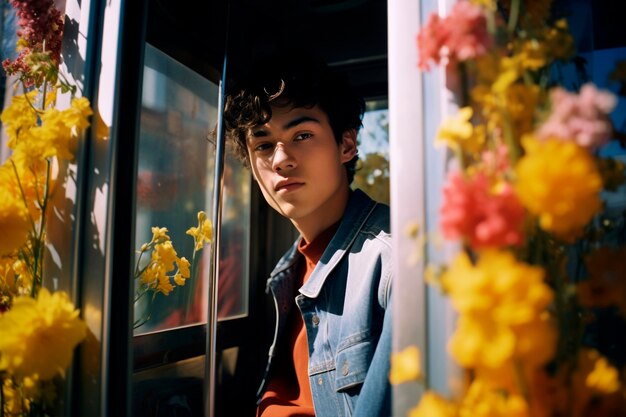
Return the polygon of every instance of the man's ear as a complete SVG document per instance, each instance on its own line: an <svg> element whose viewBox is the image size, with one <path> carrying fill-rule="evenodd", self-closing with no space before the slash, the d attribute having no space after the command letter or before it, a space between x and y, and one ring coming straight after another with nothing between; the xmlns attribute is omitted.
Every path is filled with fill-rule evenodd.
<svg viewBox="0 0 626 417"><path fill-rule="evenodd" d="M342 141L340 145L341 161L343 163L350 162L348 161L352 160L357 153L357 134L355 129L347 129L342 135Z"/></svg>

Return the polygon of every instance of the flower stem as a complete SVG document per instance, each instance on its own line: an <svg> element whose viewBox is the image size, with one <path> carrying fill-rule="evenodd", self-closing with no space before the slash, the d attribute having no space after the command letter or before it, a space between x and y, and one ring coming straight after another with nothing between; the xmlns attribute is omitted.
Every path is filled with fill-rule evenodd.
<svg viewBox="0 0 626 417"><path fill-rule="evenodd" d="M5 407L4 406L5 402L4 389L4 378L0 378L0 417L4 417L4 411Z"/></svg>
<svg viewBox="0 0 626 417"><path fill-rule="evenodd" d="M511 3L511 8L509 16L508 24L507 29L509 33L512 33L515 29L517 25L519 17L521 3L520 5L520 0L512 0Z"/></svg>
<svg viewBox="0 0 626 417"><path fill-rule="evenodd" d="M520 152L519 146L515 139L512 124L509 113L504 109L502 109L503 119L503 135L509 151L510 160L513 167L519 158Z"/></svg>
<svg viewBox="0 0 626 417"><path fill-rule="evenodd" d="M23 187L22 186L17 169L15 163L12 158L10 160L13 167L18 185L19 190L20 188L20 193L24 202L25 206L28 212L28 204ZM29 219L31 223L31 226L34 232L36 228L34 221L29 212Z"/></svg>
<svg viewBox="0 0 626 417"><path fill-rule="evenodd" d="M199 251L197 250L194 241L194 250L192 254L192 258L191 262L189 279L195 280L196 269L200 258L199 256L196 256ZM189 312L191 305L192 307L194 292L190 289L186 289L187 300L186 304L188 308L185 311L185 320L187 320L187 316Z"/></svg>
<svg viewBox="0 0 626 417"><path fill-rule="evenodd" d="M42 94L42 98L41 107L42 111L45 111L45 107L47 91L47 86L48 82L49 81L45 80L43 86L42 90L43 90Z"/></svg>
<svg viewBox="0 0 626 417"><path fill-rule="evenodd" d="M37 237L35 242L36 246L34 249L34 263L33 282L31 290L31 294L33 298L37 296L38 290L43 281L43 252L45 245L44 240L44 236L46 224L46 212L49 196L49 183L51 171L50 160L46 158L46 171L43 197L41 203L40 225Z"/></svg>
<svg viewBox="0 0 626 417"><path fill-rule="evenodd" d="M518 387L524 398L530 409L531 404L530 403L531 399L530 398L529 387L521 362L516 360L514 363L515 372L516 380Z"/></svg>

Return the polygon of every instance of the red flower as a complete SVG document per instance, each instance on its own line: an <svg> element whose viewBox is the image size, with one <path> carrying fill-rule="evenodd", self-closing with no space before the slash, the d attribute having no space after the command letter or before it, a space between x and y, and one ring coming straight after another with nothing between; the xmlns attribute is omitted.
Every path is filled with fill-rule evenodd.
<svg viewBox="0 0 626 417"><path fill-rule="evenodd" d="M451 172L448 176L448 181L443 190L443 203L440 210L440 224L444 237L450 239L465 239L475 249L514 245L519 245L523 241L522 230L524 218L524 210L512 188L508 183L502 183L493 190L486 176L482 172L471 178L465 178L458 172Z"/></svg>

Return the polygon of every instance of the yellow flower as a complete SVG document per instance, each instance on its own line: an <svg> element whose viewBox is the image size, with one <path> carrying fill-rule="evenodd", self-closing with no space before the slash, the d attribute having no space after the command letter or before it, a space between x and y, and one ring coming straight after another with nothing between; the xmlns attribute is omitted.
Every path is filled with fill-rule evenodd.
<svg viewBox="0 0 626 417"><path fill-rule="evenodd" d="M152 261L148 267L144 270L141 276L141 282L152 288L158 288L160 278L166 274L165 268L163 264L157 261Z"/></svg>
<svg viewBox="0 0 626 417"><path fill-rule="evenodd" d="M517 178L516 189L519 197L527 209L539 218L541 228L567 240L577 237L584 227L601 208L602 204L599 196L602 186L602 180L594 160L588 152L574 143L552 140L541 143L527 136L522 142L527 154L518 163L516 167Z"/></svg>
<svg viewBox="0 0 626 417"><path fill-rule="evenodd" d="M543 311L539 316L528 322L523 324L511 326L516 336L515 358L523 360L527 365L536 366L543 365L553 358L556 348L558 335L554 321L547 311Z"/></svg>
<svg viewBox="0 0 626 417"><path fill-rule="evenodd" d="M448 271L444 273L442 280L452 299L453 303L459 312L463 314L479 313L487 313L496 320L504 323L517 324L525 323L538 316L538 312L543 311L550 303L552 299L552 293L548 286L543 283L544 272L541 268L518 262L511 253L505 251L491 250L480 251L475 267L465 253L460 253L456 258Z"/></svg>
<svg viewBox="0 0 626 417"><path fill-rule="evenodd" d="M485 138L483 127L481 125L475 126L471 123L473 111L471 107L463 107L455 117L448 117L441 125L437 134L436 143L447 142L448 145L453 148L457 147L469 153L478 153L482 148Z"/></svg>
<svg viewBox="0 0 626 417"><path fill-rule="evenodd" d="M179 271L184 278L189 278L190 276L190 262L184 257L180 257L176 262L179 269Z"/></svg>
<svg viewBox="0 0 626 417"><path fill-rule="evenodd" d="M2 396L4 409L0 411L5 411L4 412L3 416L6 415L12 417L27 415L30 410L30 401L19 387L14 384L11 378L4 379L1 387L2 389Z"/></svg>
<svg viewBox="0 0 626 417"><path fill-rule="evenodd" d="M48 174L48 164L44 159L34 160L27 160L21 150L23 147L21 146L12 154L11 161L15 163L15 171L11 170L14 176L16 170L22 190L16 191L20 197L23 190L30 218L36 221L40 219L41 213L40 199L45 195L46 177ZM55 179L52 172L50 172L50 178L48 178L48 195L53 194L55 186ZM51 165L51 171L55 169Z"/></svg>
<svg viewBox="0 0 626 417"><path fill-rule="evenodd" d="M504 94L504 107L508 112L516 129L515 135L518 137L533 130L533 125L534 113L540 98L541 92L538 86L534 85L528 86L524 84L515 83L508 87Z"/></svg>
<svg viewBox="0 0 626 417"><path fill-rule="evenodd" d="M411 345L399 352L393 353L391 359L391 368L389 378L391 384L400 384L406 382L418 380L422 376L420 358L420 351L416 346Z"/></svg>
<svg viewBox="0 0 626 417"><path fill-rule="evenodd" d="M520 76L523 72L523 67L520 56L514 56L510 57L505 57L500 60L500 71L497 78L492 86L492 91L497 94L501 94L505 93L509 86L519 79Z"/></svg>
<svg viewBox="0 0 626 417"><path fill-rule="evenodd" d="M458 363L464 366L471 367L484 367L493 368L501 366L507 361L513 358L516 340L515 336L509 327L495 323L487 318L483 319L477 319L472 317L460 316L458 320L456 329L449 342L448 347L450 353Z"/></svg>
<svg viewBox="0 0 626 417"><path fill-rule="evenodd" d="M409 411L408 417L455 417L458 415L457 406L453 403L446 400L436 393L432 391L427 391L422 396L418 405Z"/></svg>
<svg viewBox="0 0 626 417"><path fill-rule="evenodd" d="M208 220L204 211L199 211L197 216L198 218L198 227L191 227L185 233L194 237L195 245L195 251L198 251L202 249L205 243L211 242L212 236L212 223Z"/></svg>
<svg viewBox="0 0 626 417"><path fill-rule="evenodd" d="M0 255L7 254L18 249L23 246L26 242L30 228L27 209L21 197L21 193L13 171L9 161L0 167L0 230L2 230L2 238L0 238Z"/></svg>
<svg viewBox="0 0 626 417"><path fill-rule="evenodd" d="M465 253L460 253L449 268L442 276L441 282L451 298L453 305L460 314L456 330L449 342L450 353L463 366L495 368L512 359L526 358L543 363L552 355L556 338L546 310L552 299L552 291L543 281L543 269L516 261L512 254L504 251L488 250L479 253L475 266Z"/></svg>
<svg viewBox="0 0 626 417"><path fill-rule="evenodd" d="M0 118L6 129L7 134L9 138L8 146L14 149L17 144L19 132L26 130L37 125L37 114L29 102L33 104L37 97L38 91L34 90L24 95L14 96L10 104L2 113Z"/></svg>
<svg viewBox="0 0 626 417"><path fill-rule="evenodd" d="M88 118L93 114L88 98L83 97L72 99L71 107L62 112L63 123L70 129L71 129L74 136L78 136L81 132L89 126L89 122Z"/></svg>
<svg viewBox="0 0 626 417"><path fill-rule="evenodd" d="M42 117L42 123L40 127L32 129L33 135L33 140L39 141L44 151L44 157L55 156L64 159L70 159L74 156L70 145L70 141L74 136L72 133L72 127L68 125L66 118L68 117L65 111L60 111L54 108L46 110Z"/></svg>
<svg viewBox="0 0 626 417"><path fill-rule="evenodd" d="M66 293L60 291L51 293L43 287L36 299L26 296L16 297L10 310L0 316L0 326L2 337L0 341L0 370L8 371L17 378L35 377L43 381L48 380L57 375L63 375L71 360L74 347L85 337L86 327L84 323L79 317L79 312L74 307Z"/></svg>
<svg viewBox="0 0 626 417"><path fill-rule="evenodd" d="M166 234L168 233L168 229L166 228L152 227L152 234L153 232L152 242L158 243L162 243L164 241L170 240L170 237Z"/></svg>
<svg viewBox="0 0 626 417"><path fill-rule="evenodd" d="M177 258L177 253L173 246L171 241L165 241L165 242L155 245L154 249L152 253L152 261L161 263L164 267L164 270L167 272L171 271L174 267L174 263Z"/></svg>
<svg viewBox="0 0 626 417"><path fill-rule="evenodd" d="M18 259L13 263L12 268L17 277L17 279L15 283L17 291L17 294L23 295L27 295L31 293L33 280L33 276L32 271L28 264L33 265L34 261L31 256L27 261L23 259Z"/></svg>
<svg viewBox="0 0 626 417"><path fill-rule="evenodd" d="M185 278L180 273L176 273L173 278L175 283L180 286L183 286L185 283Z"/></svg>
<svg viewBox="0 0 626 417"><path fill-rule="evenodd" d="M505 393L499 390L491 390L489 386L479 379L475 379L472 383L466 395L461 404L458 417L530 417L530 410L528 405L522 396L514 393Z"/></svg>
<svg viewBox="0 0 626 417"><path fill-rule="evenodd" d="M164 273L162 273L158 275L157 290L167 296L174 288L172 284L169 276Z"/></svg>
<svg viewBox="0 0 626 417"><path fill-rule="evenodd" d="M591 373L589 373L586 379L586 386L601 393L610 394L618 391L620 387L619 374L616 368L610 365L605 357L599 357L596 361L594 367Z"/></svg>
<svg viewBox="0 0 626 417"><path fill-rule="evenodd" d="M15 284L15 273L12 266L14 262L14 257L8 256L0 257L0 312L4 311L10 303L11 298L17 294L17 288Z"/></svg>
<svg viewBox="0 0 626 417"><path fill-rule="evenodd" d="M30 106L27 99L23 96L14 98L13 104L2 114L2 120L7 126L7 132L10 138L9 145L15 152L14 159L25 166L29 166L40 160L54 156L68 160L73 158L73 144L71 140L76 137L89 125L88 118L91 113L88 100L84 98L74 99L70 108L60 111L53 107L39 113L41 122L38 126L36 113ZM27 94L30 100L36 99L36 95Z"/></svg>
<svg viewBox="0 0 626 417"><path fill-rule="evenodd" d="M547 61L547 52L545 44L542 42L540 42L536 39L531 39L524 42L522 46L521 56L521 60L523 67L532 70L536 70L541 68L545 66Z"/></svg>
<svg viewBox="0 0 626 417"><path fill-rule="evenodd" d="M185 284L186 279L190 278L190 263L185 257L181 257L176 259L176 263L178 267L178 273L175 274L174 279L177 285L181 286Z"/></svg>

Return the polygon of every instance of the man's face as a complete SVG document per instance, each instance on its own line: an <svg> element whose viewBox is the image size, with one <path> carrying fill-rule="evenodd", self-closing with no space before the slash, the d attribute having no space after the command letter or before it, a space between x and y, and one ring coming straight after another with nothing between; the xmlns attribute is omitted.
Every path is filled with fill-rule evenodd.
<svg viewBox="0 0 626 417"><path fill-rule="evenodd" d="M352 130L344 133L341 144L337 144L326 114L316 106L312 108L290 108L272 107L272 118L268 123L255 127L248 138L247 144L252 172L259 185L266 200L278 212L296 222L316 221L336 214L339 199L344 198L348 191L347 178L344 163L350 161L356 153L356 133Z"/></svg>

